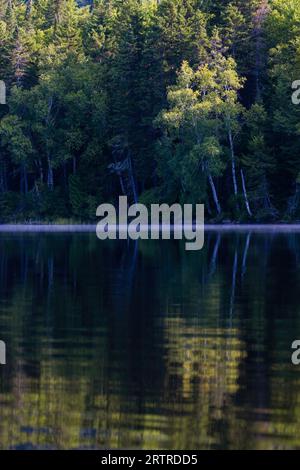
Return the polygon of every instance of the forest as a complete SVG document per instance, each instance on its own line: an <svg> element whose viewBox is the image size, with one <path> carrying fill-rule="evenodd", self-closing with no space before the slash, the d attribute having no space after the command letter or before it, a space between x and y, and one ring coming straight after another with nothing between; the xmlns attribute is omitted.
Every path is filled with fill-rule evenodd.
<svg viewBox="0 0 300 470"><path fill-rule="evenodd" d="M0 222L82 222L95 220L97 205L114 201L124 193L132 202L151 203L204 203L206 208L206 219L211 222L296 222L300 220L300 107L292 103L292 83L300 78L300 0L92 0L88 2L71 0L0 0L0 78L6 85L6 104L0 106Z"/></svg>

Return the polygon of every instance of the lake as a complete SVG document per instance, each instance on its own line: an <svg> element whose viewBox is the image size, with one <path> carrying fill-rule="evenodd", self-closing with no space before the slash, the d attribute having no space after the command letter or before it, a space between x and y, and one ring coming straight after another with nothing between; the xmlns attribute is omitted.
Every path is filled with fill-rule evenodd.
<svg viewBox="0 0 300 470"><path fill-rule="evenodd" d="M204 250L198 252L186 252L182 241L100 242L94 232L11 231L7 229L0 233L0 337L7 345L7 364L0 366L0 448L5 449L86 449L120 448L125 449L300 449L300 368L291 364L291 343L300 337L300 231L292 228L209 229L206 233Z"/></svg>

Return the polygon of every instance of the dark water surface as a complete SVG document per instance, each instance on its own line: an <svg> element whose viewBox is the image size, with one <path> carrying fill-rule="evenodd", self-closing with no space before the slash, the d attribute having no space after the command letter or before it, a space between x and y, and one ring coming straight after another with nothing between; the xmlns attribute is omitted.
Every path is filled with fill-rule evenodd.
<svg viewBox="0 0 300 470"><path fill-rule="evenodd" d="M0 338L7 343L7 365L0 367L0 448L45 448L56 449L85 448L206 449L273 449L300 448L300 368L291 365L291 343L300 337L300 232L280 233L276 231L214 231L206 233L205 250L196 253L186 252L182 242L100 242L93 233L0 233Z"/></svg>

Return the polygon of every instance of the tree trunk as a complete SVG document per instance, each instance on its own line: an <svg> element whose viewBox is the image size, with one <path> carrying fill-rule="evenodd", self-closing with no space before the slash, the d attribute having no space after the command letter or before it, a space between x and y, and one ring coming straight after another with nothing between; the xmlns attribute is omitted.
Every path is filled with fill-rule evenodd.
<svg viewBox="0 0 300 470"><path fill-rule="evenodd" d="M218 214L219 215L220 215L222 211L221 208L218 197L216 188L211 174L209 173L208 172L208 177L212 192L214 201L215 203Z"/></svg>
<svg viewBox="0 0 300 470"><path fill-rule="evenodd" d="M121 186L121 190L123 195L126 195L125 187L124 184L122 174L121 172L118 173L120 185Z"/></svg>
<svg viewBox="0 0 300 470"><path fill-rule="evenodd" d="M52 164L49 147L48 140L48 134L46 137L46 145L47 163L48 167L47 182L48 188L53 191L54 184L53 171ZM46 119L47 135L48 133L48 127L50 126L51 122L51 116L53 104L53 97L52 95L49 99L48 104L48 111Z"/></svg>
<svg viewBox="0 0 300 470"><path fill-rule="evenodd" d="M28 191L28 178L27 171L25 166L25 164L23 168L24 174L24 189L26 195Z"/></svg>
<svg viewBox="0 0 300 470"><path fill-rule="evenodd" d="M47 181L47 185L50 190L53 190L54 185L53 170L50 156L48 154L47 156L48 170Z"/></svg>
<svg viewBox="0 0 300 470"><path fill-rule="evenodd" d="M39 158L38 163L39 168L40 180L41 184L43 184L44 180L43 166L41 161Z"/></svg>
<svg viewBox="0 0 300 470"><path fill-rule="evenodd" d="M134 203L137 204L138 202L138 197L137 193L136 184L133 171L131 157L129 154L128 159L128 168L130 179L133 196Z"/></svg>
<svg viewBox="0 0 300 470"><path fill-rule="evenodd" d="M28 190L28 181L27 172L25 164L21 164L20 175L21 173L20 184L20 189L21 193L27 194Z"/></svg>
<svg viewBox="0 0 300 470"><path fill-rule="evenodd" d="M237 198L238 192L237 180L236 175L236 166L235 157L233 140L232 133L230 126L229 124L228 135L230 147L231 159L231 163L232 175L234 190L234 194Z"/></svg>
<svg viewBox="0 0 300 470"><path fill-rule="evenodd" d="M276 209L272 204L269 193L268 184L267 180L266 175L264 175L263 180L262 186L263 200L263 206L264 210L268 212L274 217L276 217L277 213L277 211Z"/></svg>
<svg viewBox="0 0 300 470"><path fill-rule="evenodd" d="M288 207L287 211L288 215L293 216L294 216L299 206L300 196L300 184L298 183L296 183L295 188L295 192L293 196L288 200Z"/></svg>
<svg viewBox="0 0 300 470"><path fill-rule="evenodd" d="M241 176L243 192L245 204L247 211L248 214L251 218L252 216L252 211L251 211L249 202L246 187L245 180L243 171L241 168L240 173L241 171Z"/></svg>
<svg viewBox="0 0 300 470"><path fill-rule="evenodd" d="M212 214L212 212L210 204L209 198L207 198L207 202L206 205L207 211L210 217Z"/></svg>

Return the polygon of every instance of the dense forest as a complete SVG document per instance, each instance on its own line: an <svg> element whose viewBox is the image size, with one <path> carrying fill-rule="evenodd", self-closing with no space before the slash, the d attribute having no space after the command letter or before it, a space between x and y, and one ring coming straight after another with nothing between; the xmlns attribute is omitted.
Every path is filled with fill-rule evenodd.
<svg viewBox="0 0 300 470"><path fill-rule="evenodd" d="M216 221L290 222L300 220L300 107L292 103L292 83L300 78L300 0L93 0L88 2L71 0L0 0L0 79L6 83L7 105L0 105L0 222L33 221L94 220L97 206L104 202L113 202L123 193L133 202L154 203L205 203L207 220Z"/></svg>

